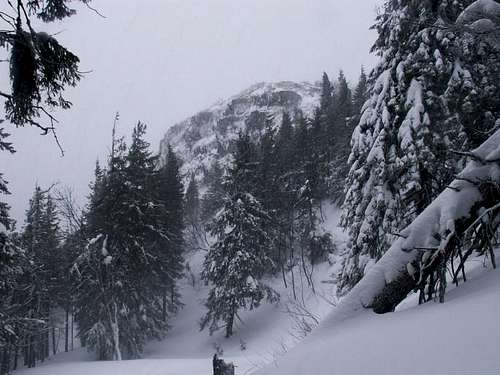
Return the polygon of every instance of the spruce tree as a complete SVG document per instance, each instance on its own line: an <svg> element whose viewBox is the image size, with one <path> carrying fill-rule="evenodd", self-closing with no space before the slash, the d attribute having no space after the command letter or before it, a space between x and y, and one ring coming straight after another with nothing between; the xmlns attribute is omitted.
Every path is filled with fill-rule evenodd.
<svg viewBox="0 0 500 375"><path fill-rule="evenodd" d="M197 223L199 220L200 210L200 206L199 191L198 184L193 174L189 182L188 187L186 191L185 215L187 219L187 222L191 223L192 225Z"/></svg>
<svg viewBox="0 0 500 375"><path fill-rule="evenodd" d="M352 94L347 81L342 71L340 70L334 95L334 112L329 127L331 134L329 138L330 144L329 152L330 156L328 187L329 196L335 202L341 202L344 197L343 192L345 179L349 170L348 165L348 159L350 151L350 143L353 130L352 119L353 112L352 101Z"/></svg>
<svg viewBox="0 0 500 375"><path fill-rule="evenodd" d="M114 140L108 168L104 171L96 167L96 176L86 218L85 234L88 239L85 248L76 263L75 269L79 282L77 294L77 319L82 338L88 347L96 351L99 359L122 359L124 354L132 358L139 358L146 340L162 337L167 327L167 314L179 305L178 296L174 294L176 280L182 272L182 224L183 212L169 211L169 207L182 207L182 187L177 171L157 170L157 158L150 153L148 144L144 139L146 128L144 124L138 123L133 132L131 146L127 149L122 140ZM172 186L180 186L180 196L165 196L163 188L167 189ZM172 173L177 177L176 181L167 180ZM167 182L165 187L159 182ZM181 202L171 202L177 198Z"/></svg>
<svg viewBox="0 0 500 375"><path fill-rule="evenodd" d="M325 114L328 113L332 106L333 102L333 87L331 83L330 79L327 73L325 71L322 76L321 88L320 107L321 109Z"/></svg>
<svg viewBox="0 0 500 375"><path fill-rule="evenodd" d="M5 202L0 202L0 349L0 374L8 374L11 368L10 357L18 338L14 331L18 316L15 308L14 310L14 294L18 272L18 261L17 263L18 252L11 238L11 233L13 222L10 218L9 213L9 207ZM9 143L4 140L7 136L0 128L0 151L13 151ZM7 186L7 182L3 180L1 173L0 176L0 197L9 193Z"/></svg>
<svg viewBox="0 0 500 375"><path fill-rule="evenodd" d="M8 215L9 207L6 203L0 200L0 223L4 226L6 230L10 229L12 222ZM9 134L5 132L3 128L0 128L0 152L5 151L12 154L15 153L12 143L11 143L6 140L9 136ZM7 181L3 177L3 175L0 171L0 196L11 194L10 193L7 186ZM2 123L0 120L0 124Z"/></svg>
<svg viewBox="0 0 500 375"><path fill-rule="evenodd" d="M255 187L257 154L255 148L248 135L240 135L236 145L236 151L234 155L234 161L224 185L225 193L223 208L217 216L211 228L211 234L216 238L216 242L212 245L204 261L202 277L211 287L206 304L208 312L201 322L202 329L208 326L211 332L218 330L220 320L225 324L226 337L232 336L234 327L234 321L240 308L251 309L258 307L264 298L273 301L277 295L261 281L262 276L273 268L273 263L266 253L271 244L271 238L269 234L270 218L252 192Z"/></svg>
<svg viewBox="0 0 500 375"><path fill-rule="evenodd" d="M8 204L2 201L3 196L10 194L5 181L0 172L0 375L9 374L12 368L17 366L17 361L12 361L15 354L19 352L19 347L23 345L22 339L26 336L26 328L28 324L28 316L25 307L29 301L28 294L22 291L28 291L30 287L20 283L22 276L31 266L13 232L15 222L10 217ZM6 140L9 135L0 127L0 152L5 151L11 153L15 152L11 143Z"/></svg>
<svg viewBox="0 0 500 375"><path fill-rule="evenodd" d="M275 178L279 186L279 189L276 201L277 208L276 225L278 229L276 244L281 260L283 278L285 274L285 263L289 268L294 266L294 262L293 230L294 226L294 206L297 189L296 168L297 166L295 162L298 156L295 152L294 147L294 130L289 115L285 113L276 137L276 165Z"/></svg>
<svg viewBox="0 0 500 375"><path fill-rule="evenodd" d="M3 221L0 221L0 330L0 375L10 374L12 369L17 368L18 362L17 357L21 348L25 346L26 342L22 341L32 333L27 329L31 327L30 318L26 307L32 298L30 290L34 285L22 283L23 277L31 270L31 264L20 247L18 242L12 232L12 222L8 215L8 211L4 211Z"/></svg>
<svg viewBox="0 0 500 375"><path fill-rule="evenodd" d="M205 177L205 182L208 187L207 192L203 195L201 203L201 217L202 223L207 224L213 219L215 215L222 207L222 202L224 194L223 183L223 179L224 171L219 162L215 161Z"/></svg>
<svg viewBox="0 0 500 375"><path fill-rule="evenodd" d="M201 222L201 208L198 185L194 175L192 175L189 182L185 197L185 221L187 232L187 245L190 250L198 249L200 245L203 236Z"/></svg>
<svg viewBox="0 0 500 375"><path fill-rule="evenodd" d="M346 182L347 189L344 204L343 225L349 232L350 240L340 280L340 289L346 291L360 279L368 266L378 259L385 252L399 230L404 227L431 202L434 197L446 187L456 169L456 163L446 150L463 148L468 141L463 125L454 120L461 115L447 105L447 92L455 74L458 40L452 31L442 27L444 23L454 22L460 13L471 1L431 1L417 2L404 0L386 2L374 28L378 30L379 36L373 49L382 59L370 76L370 96L353 136L352 150L349 161L350 171Z"/></svg>
<svg viewBox="0 0 500 375"><path fill-rule="evenodd" d="M496 122L500 117L500 86L497 81L500 74L500 68L498 61L500 54L500 4L480 1L461 1L460 4L470 5L456 20L452 25L453 17L445 27L453 30L455 52L453 68L445 96L451 116L447 121L451 123L447 126L460 126L466 135L467 149L473 149L478 147L494 132Z"/></svg>
<svg viewBox="0 0 500 375"><path fill-rule="evenodd" d="M363 107L368 98L368 78L365 72L364 67L362 67L358 81L355 89L352 94L352 112L353 116L350 122L355 126L359 123Z"/></svg>
<svg viewBox="0 0 500 375"><path fill-rule="evenodd" d="M57 278L60 259L60 249L58 220L54 201L48 192L44 191L38 186L36 186L26 214L25 227L21 237L22 245L26 252L26 256L32 263L32 267L24 277L24 283L32 285L27 313L32 322L29 337L27 341L27 352L25 358L28 366L34 367L36 360L45 360L49 355L49 332L51 312L57 305L58 298L57 294L59 282Z"/></svg>
<svg viewBox="0 0 500 375"><path fill-rule="evenodd" d="M162 229L168 234L170 240L168 244L168 256L169 268L171 276L166 281L167 287L164 292L163 308L164 314L166 320L168 311L175 312L181 304L179 295L176 284L176 280L182 275L184 258L183 255L185 248L184 229L185 231L184 188L180 172L181 162L170 145L165 160L158 173L158 177L156 183L156 195L158 200L162 203L164 212L161 222Z"/></svg>

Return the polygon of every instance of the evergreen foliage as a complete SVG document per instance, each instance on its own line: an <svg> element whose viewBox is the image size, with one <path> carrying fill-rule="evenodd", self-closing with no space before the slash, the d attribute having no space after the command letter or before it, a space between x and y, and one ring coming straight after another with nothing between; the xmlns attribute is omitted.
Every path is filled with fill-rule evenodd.
<svg viewBox="0 0 500 375"><path fill-rule="evenodd" d="M273 262L267 255L267 251L272 242L268 232L271 221L269 216L251 190L255 189L256 150L248 135L240 135L236 147L233 164L224 183L225 195L223 203L223 208L217 215L209 231L216 239L205 259L202 276L205 281L212 284L206 304L208 312L201 322L202 329L208 326L211 332L220 328L218 324L221 320L225 325L226 338L232 336L235 317L241 308L252 309L258 307L264 298L271 302L277 298L275 292L261 281L264 274L273 268Z"/></svg>
<svg viewBox="0 0 500 375"><path fill-rule="evenodd" d="M205 183L208 187L207 191L203 196L201 202L201 219L203 223L207 223L214 218L215 214L222 208L222 200L224 195L223 180L224 171L217 160L208 172L205 179Z"/></svg>
<svg viewBox="0 0 500 375"><path fill-rule="evenodd" d="M478 143L478 134L482 140L492 128L496 114L490 110L495 99L480 102L471 98L489 94L495 86L490 83L481 88L479 82L488 82L496 67L486 69L484 79L470 72L480 69L481 61L472 49L466 52L470 59L466 62L456 51L463 49L464 39L453 26L459 15L472 1L440 1L419 3L399 0L387 1L374 27L380 33L373 50L381 57L381 61L371 74L370 97L365 105L358 125L354 133L351 153L349 161L350 170L346 183L346 197L344 203L343 225L349 232L350 242L340 280L342 291L348 290L359 280L368 266L381 257L400 230L406 226L448 185L460 164L458 159L450 150L468 149ZM471 108L475 113L480 114L478 123L470 115Z"/></svg>
<svg viewBox="0 0 500 375"><path fill-rule="evenodd" d="M86 244L74 267L78 282L76 297L76 317L82 339L88 348L95 351L99 359L122 359L124 355L131 358L139 357L147 339L162 337L167 327L167 317L180 305L175 283L182 273L183 263L183 222L182 187L175 155L171 153L164 167L157 169L157 158L150 153L148 144L144 139L146 128L144 124L138 123L133 132L131 146L127 149L122 139L114 140L107 170L96 167L96 174L87 214L85 230Z"/></svg>
<svg viewBox="0 0 500 375"><path fill-rule="evenodd" d="M343 199L344 182L348 171L348 159L350 151L350 142L354 126L352 122L353 110L352 93L347 81L341 70L337 80L336 89L333 96L333 116L329 125L330 132L329 141L329 159L330 161L327 181L329 196L334 202L341 202Z"/></svg>
<svg viewBox="0 0 500 375"><path fill-rule="evenodd" d="M63 19L75 14L75 10L69 7L70 0L48 0L44 1L34 0L19 0L2 14L3 29L0 33L0 41L2 46L8 50L10 64L9 69L10 75L11 93L0 92L5 99L6 118L16 126L32 125L42 129L45 134L54 130L55 120L49 111L55 108L68 109L72 104L63 97L63 92L67 87L76 86L82 75L78 70L79 58L59 43L56 38L44 32L35 31L32 18L38 18L45 22L51 22ZM43 116L49 124L45 125L38 121ZM91 0L79 0L87 4Z"/></svg>
<svg viewBox="0 0 500 375"><path fill-rule="evenodd" d="M193 174L192 175L187 188L185 196L185 219L187 236L186 247L192 250L200 248L203 240L203 229L201 223L201 205L199 193L198 184Z"/></svg>

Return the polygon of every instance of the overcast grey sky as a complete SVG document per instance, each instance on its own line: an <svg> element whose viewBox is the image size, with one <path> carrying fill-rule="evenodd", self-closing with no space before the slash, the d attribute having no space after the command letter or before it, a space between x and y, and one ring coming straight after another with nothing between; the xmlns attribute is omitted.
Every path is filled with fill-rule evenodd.
<svg viewBox="0 0 500 375"><path fill-rule="evenodd" d="M78 15L65 22L42 27L49 32L62 31L57 38L81 58L81 71L90 71L76 89L68 90L68 96L74 103L73 109L56 114L60 122L58 133L66 153L62 158L52 138L39 136L37 129L29 128L13 130L11 139L17 150L15 156L0 153L0 170L4 173L13 194L7 198L12 207L12 216L21 223L36 181L44 187L56 182L73 187L83 203L96 158L104 159L109 147L112 122L116 110L121 114L119 133L128 135L137 119L148 123L148 138L155 150L168 127L222 99L232 95L257 82L286 80L317 81L325 70L334 78L341 68L350 80L356 81L361 64L371 68L377 59L368 53L376 35L368 28L374 21L376 7L382 0L94 0L92 4L108 18L103 19L87 9L81 9ZM8 87L7 73L2 71L0 87Z"/></svg>

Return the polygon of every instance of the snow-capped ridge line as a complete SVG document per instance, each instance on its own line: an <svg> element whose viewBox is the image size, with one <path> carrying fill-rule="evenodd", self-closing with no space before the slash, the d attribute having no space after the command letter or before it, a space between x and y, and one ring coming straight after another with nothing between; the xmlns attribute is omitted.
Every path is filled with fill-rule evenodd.
<svg viewBox="0 0 500 375"><path fill-rule="evenodd" d="M277 126L280 122L284 112L288 112L292 117L300 113L311 117L320 100L320 84L305 82L281 81L279 82L259 82L226 99L217 101L211 106L176 124L169 128L160 144L160 155L165 156L169 144L183 162L182 172L186 176L194 174L200 182L216 160L225 166L230 160L230 145L237 137L240 131L248 131L253 137L258 138L263 128L266 119L272 119L273 126Z"/></svg>

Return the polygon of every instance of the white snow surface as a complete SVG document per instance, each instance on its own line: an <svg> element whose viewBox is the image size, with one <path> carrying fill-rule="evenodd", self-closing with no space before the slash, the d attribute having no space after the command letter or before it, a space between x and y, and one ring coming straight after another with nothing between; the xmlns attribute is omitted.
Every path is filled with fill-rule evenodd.
<svg viewBox="0 0 500 375"><path fill-rule="evenodd" d="M500 330L496 329L498 322L498 312L500 308L500 271L484 268L481 260L472 261L476 268L473 278L448 293L444 304L432 303L416 306L416 298L410 298L407 305L398 312L380 315L368 311L353 318L331 327L321 327L274 364L252 375L330 375L334 374L351 375L422 375L440 375L444 374L465 375L475 374L492 375L500 373L500 356L497 351L500 341Z"/></svg>

